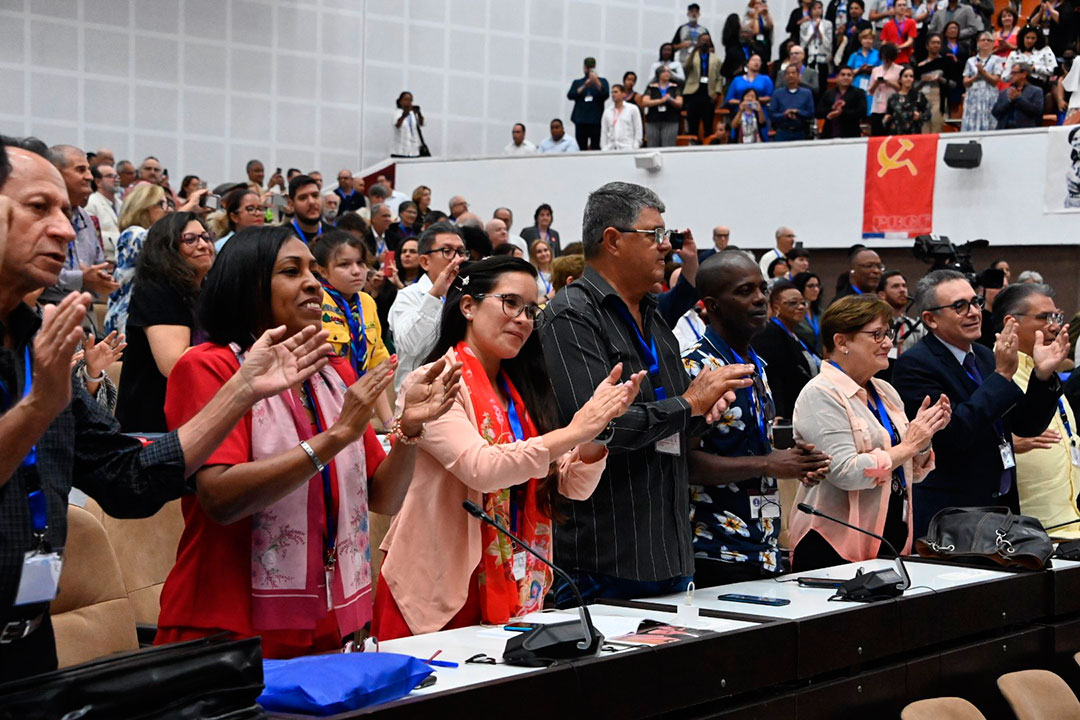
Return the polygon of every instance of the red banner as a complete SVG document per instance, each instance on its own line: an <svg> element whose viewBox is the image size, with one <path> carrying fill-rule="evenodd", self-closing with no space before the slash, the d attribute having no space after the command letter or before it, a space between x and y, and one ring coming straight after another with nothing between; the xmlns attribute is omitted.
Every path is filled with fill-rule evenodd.
<svg viewBox="0 0 1080 720"><path fill-rule="evenodd" d="M871 137L867 148L863 232L864 236L899 233L909 237L932 232L933 199L938 139L936 134L921 135Z"/></svg>

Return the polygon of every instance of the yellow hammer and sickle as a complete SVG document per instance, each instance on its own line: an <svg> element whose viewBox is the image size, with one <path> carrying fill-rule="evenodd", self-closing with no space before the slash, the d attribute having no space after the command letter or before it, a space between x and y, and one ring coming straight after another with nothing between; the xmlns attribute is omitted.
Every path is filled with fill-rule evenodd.
<svg viewBox="0 0 1080 720"><path fill-rule="evenodd" d="M878 177L884 177L889 171L906 167L913 177L918 174L917 169L910 159L899 160L903 155L914 147L914 143L906 138L899 138L899 149L890 156L887 147L890 138L886 138L879 147L877 155L879 166Z"/></svg>

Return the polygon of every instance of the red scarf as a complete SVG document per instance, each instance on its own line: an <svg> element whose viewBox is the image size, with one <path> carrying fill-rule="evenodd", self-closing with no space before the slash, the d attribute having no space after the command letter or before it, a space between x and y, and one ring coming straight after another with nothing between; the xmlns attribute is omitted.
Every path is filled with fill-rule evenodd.
<svg viewBox="0 0 1080 720"><path fill-rule="evenodd" d="M549 568L485 522L481 527L482 556L479 577L482 618L483 623L500 624L512 618L542 609L544 596L551 585L552 576ZM521 437L516 439L508 412L504 410L482 364L463 340L454 349L462 365L462 379L472 401L478 430L489 444L503 444L531 438L538 434L520 395L507 375L501 372L500 379L520 422ZM534 478L523 484L483 495L484 510L547 557L551 556L552 531L550 518L538 506L537 489L540 481Z"/></svg>

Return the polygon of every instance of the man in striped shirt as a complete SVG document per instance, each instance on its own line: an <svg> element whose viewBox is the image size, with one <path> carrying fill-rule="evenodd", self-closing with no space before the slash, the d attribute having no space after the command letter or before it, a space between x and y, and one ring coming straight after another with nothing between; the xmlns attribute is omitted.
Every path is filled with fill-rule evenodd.
<svg viewBox="0 0 1080 720"><path fill-rule="evenodd" d="M622 361L625 375L645 369L648 375L634 404L597 439L607 442L609 453L606 470L590 499L565 504L566 520L555 529L555 561L575 579L586 601L597 598L632 598L671 593L685 588L694 573L686 456L688 435L699 435L722 415L737 389L751 385L752 365L734 364L701 373L691 381L684 371L677 341L658 311L653 287L663 279L665 257L671 252L670 235L663 220L664 204L652 191L637 185L615 182L603 186L589 196L584 213L582 238L586 260L585 272L547 304L540 327L546 361L563 422L568 421L614 364ZM554 589L559 606L574 602L569 588L557 579Z"/></svg>

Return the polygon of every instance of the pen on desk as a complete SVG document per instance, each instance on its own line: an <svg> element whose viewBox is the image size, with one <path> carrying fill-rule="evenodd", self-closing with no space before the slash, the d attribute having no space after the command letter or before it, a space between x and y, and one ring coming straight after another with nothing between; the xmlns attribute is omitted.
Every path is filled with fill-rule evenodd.
<svg viewBox="0 0 1080 720"><path fill-rule="evenodd" d="M450 661L443 661L435 660L436 657L441 654L442 650L438 649L431 657L424 661L426 663L432 666L438 667L455 668L459 667L458 663Z"/></svg>
<svg viewBox="0 0 1080 720"><path fill-rule="evenodd" d="M533 630L533 627L514 625L507 625L503 627L504 630L514 632L528 632Z"/></svg>

